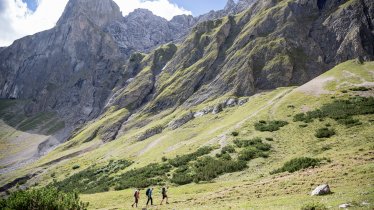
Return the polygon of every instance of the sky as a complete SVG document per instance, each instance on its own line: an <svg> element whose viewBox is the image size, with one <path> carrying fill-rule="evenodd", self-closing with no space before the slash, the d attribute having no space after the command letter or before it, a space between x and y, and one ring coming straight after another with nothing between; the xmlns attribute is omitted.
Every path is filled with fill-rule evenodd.
<svg viewBox="0 0 374 210"><path fill-rule="evenodd" d="M69 0L0 0L0 46L8 46L13 43L14 40L54 27L62 13L68 1ZM137 8L145 8L150 10L155 14L169 20L176 15L186 14L196 16L203 14L212 10L218 10L223 8L228 0L113 0L118 4L124 16L131 12Z"/></svg>

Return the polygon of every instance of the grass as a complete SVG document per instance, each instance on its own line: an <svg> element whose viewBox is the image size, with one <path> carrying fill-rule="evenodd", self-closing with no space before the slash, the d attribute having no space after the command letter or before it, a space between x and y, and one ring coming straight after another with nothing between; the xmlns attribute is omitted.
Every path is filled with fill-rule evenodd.
<svg viewBox="0 0 374 210"><path fill-rule="evenodd" d="M306 110L312 111L318 109L324 104L330 104L337 100L350 101L350 95L330 94L318 96L302 93L292 88L281 88L274 91L264 93L251 97L248 103L240 107L225 110L217 115L209 114L191 121L176 130L165 129L162 133L140 142L136 142L131 138L160 123L160 119L167 121L167 117L151 118L158 122L139 128L135 128L119 139L104 145L95 150L53 166L40 178L39 183L43 184L51 180L50 173L55 172L57 180L63 180L68 173L72 173L72 165L80 164L82 170L94 162L125 158L135 163L115 173L118 175L147 166L152 163L159 164L165 163L176 157L192 153L203 145L217 145L223 148L228 145L234 145L234 140L249 142L256 137L263 139L272 137L273 141L266 141L271 147L271 154L266 158L257 158L248 162L244 170L231 173L224 173L207 182L191 183L182 186L170 184L169 196L171 204L165 208L187 209L300 209L310 203L319 203L328 207L337 208L339 204L354 201L358 203L365 201L371 203L366 209L373 209L373 176L374 166L372 162L374 146L373 141L373 114L364 114L354 115L354 119L359 120L362 124L349 127L329 117L325 117L323 121L315 120L307 123L307 127L303 128L299 127L300 122L294 122L292 117ZM82 200L90 203L90 208L97 209L129 208L133 200L133 189L128 189L116 191L111 188L109 192L90 194L82 194ZM269 174L272 170L282 168L286 161L301 157L312 157L316 159L328 158L332 161L304 170L298 170L291 173ZM269 122L275 119L290 122L287 126L272 132L262 132L255 129L252 125L262 120ZM352 68L347 68L345 63L324 75L341 75L341 69L353 72L361 70L367 81L372 81L364 69L371 65L367 63L358 66L348 63ZM310 193L317 185L328 182L334 193L323 197L310 197ZM330 124L329 129L334 128L337 134L328 138L320 140L315 137L315 131L326 124ZM235 147L235 153L226 152L234 162L244 147ZM189 174L193 175L194 161L187 163L188 169L180 167L179 172L190 170ZM8 176L16 177L23 172L28 172L22 170L3 176L1 180L9 180ZM87 148L91 142L68 149L69 151ZM231 135L232 130L240 130L240 135L236 137ZM179 115L180 109L166 115L169 116ZM141 203L144 203L144 191L141 191ZM162 175L173 175L174 169ZM162 157L168 158L166 162L161 162ZM222 157L213 160L227 161ZM156 192L162 185L155 185ZM53 157L45 157L44 162ZM342 77L337 86L344 81ZM295 108L288 107L291 103ZM271 100L274 104L268 105ZM204 107L195 107L199 110ZM156 146L149 147L152 143ZM159 195L155 194L157 200Z"/></svg>

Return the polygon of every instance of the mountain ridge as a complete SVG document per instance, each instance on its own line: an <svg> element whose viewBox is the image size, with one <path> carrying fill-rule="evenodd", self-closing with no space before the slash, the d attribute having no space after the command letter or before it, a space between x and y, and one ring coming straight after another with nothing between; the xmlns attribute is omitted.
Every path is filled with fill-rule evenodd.
<svg viewBox="0 0 374 210"><path fill-rule="evenodd" d="M278 107L271 107L286 96L293 98L301 111L318 107L316 97L301 95L308 103L305 108L298 99L300 89L294 90L293 86L301 86L342 62L348 76L338 81L342 85L321 93L345 91L344 81L351 82L349 75L353 74L366 81L369 88L371 83L370 70L374 56L374 2L368 0L322 1L291 0L241 1L234 5L230 0L225 9L195 18L183 15L168 21L140 8L123 18L118 7L110 0L100 1L71 0L55 28L16 41L13 45L0 50L0 98L15 100L0 102L1 123L5 141L11 145L13 141L25 141L12 133L29 138L30 133L41 134L29 148L22 148L13 155L17 161L11 163L3 157L0 171L5 171L1 184L11 183L10 189L20 181L11 179L26 177L28 186L32 183L50 184L53 171L58 171L57 178L61 182L77 172L72 167L79 164L84 171L93 161L104 162L112 158L134 160L137 164L130 167L139 168L155 162L161 162L154 156L172 158L177 155L189 153L203 146L219 144L218 148L213 148L212 157L233 140L229 131L235 128L245 129L243 138L253 138L253 133L263 138L276 138L277 142L265 141L277 148L287 136L281 129L281 139L276 135L269 136L252 129L254 121L246 124L248 118L266 122L280 116L289 121L293 130L299 132L301 127L290 119L294 114L292 101L283 104L279 115L273 115ZM365 123L354 128L363 129L372 126L365 116L359 116ZM279 166L281 161L275 158L271 166ZM327 104L333 96L324 95L323 99ZM30 157L37 157L34 163L24 162ZM341 126L329 121L342 132L347 132ZM95 19L97 11L103 11L102 18ZM310 148L308 142L302 150L308 154ZM74 4L88 4L92 6L86 8L81 5L73 8ZM309 139L313 139L313 131L308 131ZM319 81L319 87L330 81ZM313 123L312 127L317 129L319 123ZM270 168L262 168L268 175ZM283 159L288 151L282 150ZM260 157L260 161L266 161L266 157ZM239 173L234 175L247 179ZM315 96L321 96L316 90Z"/></svg>

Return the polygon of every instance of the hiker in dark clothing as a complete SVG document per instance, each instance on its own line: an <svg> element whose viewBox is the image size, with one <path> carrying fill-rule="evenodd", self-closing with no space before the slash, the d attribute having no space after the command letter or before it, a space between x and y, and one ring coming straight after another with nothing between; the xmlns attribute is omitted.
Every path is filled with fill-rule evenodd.
<svg viewBox="0 0 374 210"><path fill-rule="evenodd" d="M146 192L146 194L148 198L146 205L148 206L149 202L150 201L151 201L151 205L153 205L153 197L152 199L153 188L148 188Z"/></svg>
<svg viewBox="0 0 374 210"><path fill-rule="evenodd" d="M162 200L160 205L162 205L163 202L166 198L166 204L169 204L168 201L167 191L168 187L163 187L161 192L162 194Z"/></svg>
<svg viewBox="0 0 374 210"><path fill-rule="evenodd" d="M138 204L140 196L140 190L138 189L137 188L134 194L134 196L135 202L130 206L134 207L134 204L137 208L138 206Z"/></svg>

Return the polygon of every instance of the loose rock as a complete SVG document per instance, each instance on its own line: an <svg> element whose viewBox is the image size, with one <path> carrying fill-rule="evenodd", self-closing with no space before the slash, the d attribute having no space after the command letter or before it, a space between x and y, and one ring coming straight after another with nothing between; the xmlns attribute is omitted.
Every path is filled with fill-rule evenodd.
<svg viewBox="0 0 374 210"><path fill-rule="evenodd" d="M323 195L331 193L330 188L328 184L324 184L322 185L321 185L314 189L311 194L313 196Z"/></svg>

